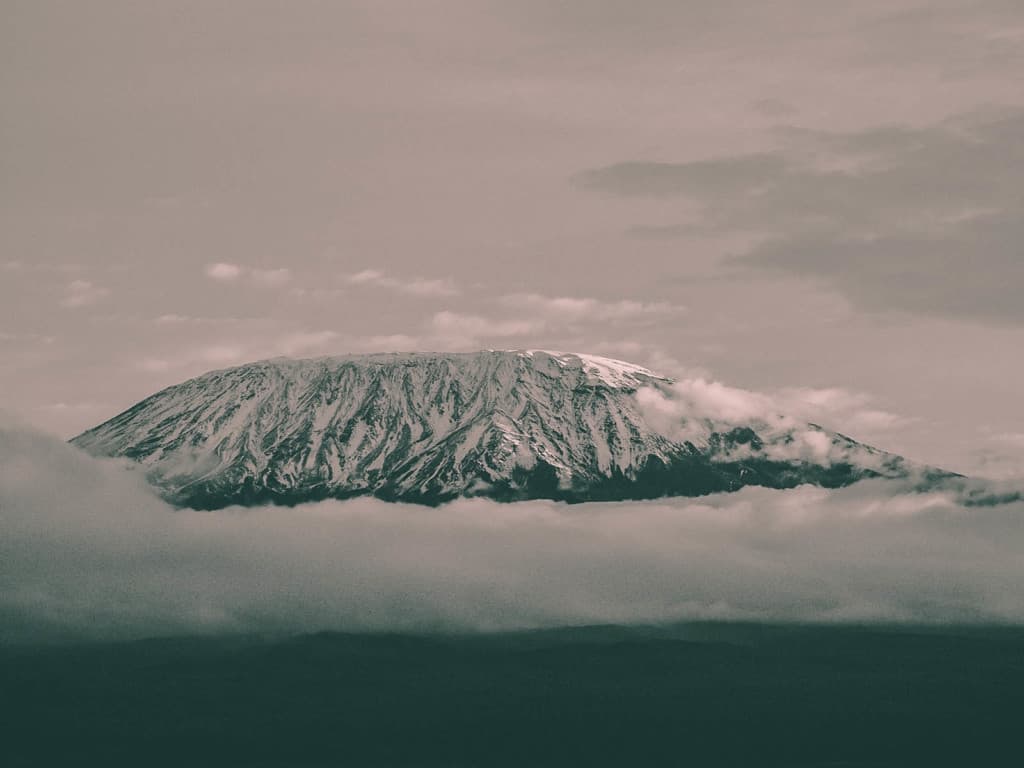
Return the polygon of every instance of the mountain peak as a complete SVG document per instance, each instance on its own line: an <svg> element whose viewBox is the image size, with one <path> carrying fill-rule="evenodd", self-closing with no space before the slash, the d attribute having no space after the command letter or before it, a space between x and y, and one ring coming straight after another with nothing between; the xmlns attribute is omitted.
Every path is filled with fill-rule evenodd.
<svg viewBox="0 0 1024 768"><path fill-rule="evenodd" d="M686 430L666 429L661 417L650 412L650 399L672 397L672 380L632 363L587 354L528 349L449 353L378 353L304 359L276 358L211 372L163 390L71 441L92 454L129 457L143 465L151 481L170 501L187 506L206 507L270 502L285 503L368 494L394 500L435 503L467 495L483 495L499 499L546 498L573 501L698 494L735 489L750 484L786 487L805 482L839 486L864 477L903 474L903 461L812 425L783 429L760 422L722 424L698 414L682 415Z"/></svg>

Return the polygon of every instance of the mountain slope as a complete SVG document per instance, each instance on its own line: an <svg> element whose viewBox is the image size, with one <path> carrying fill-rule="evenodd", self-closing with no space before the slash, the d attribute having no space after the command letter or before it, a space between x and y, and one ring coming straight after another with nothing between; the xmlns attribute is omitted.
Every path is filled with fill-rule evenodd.
<svg viewBox="0 0 1024 768"><path fill-rule="evenodd" d="M71 441L93 455L126 457L145 465L150 481L174 504L203 508L270 502L288 504L317 499L372 494L387 499L433 504L466 495L483 495L498 499L549 498L573 501L705 494L755 484L785 488L806 482L835 487L877 475L902 476L908 469L904 461L813 425L797 425L768 413L764 419L738 425L688 413L667 430L650 405L672 396L672 381L638 366L595 356L534 351L489 351L463 354L383 354L300 360L276 359L209 373L162 391Z"/></svg>

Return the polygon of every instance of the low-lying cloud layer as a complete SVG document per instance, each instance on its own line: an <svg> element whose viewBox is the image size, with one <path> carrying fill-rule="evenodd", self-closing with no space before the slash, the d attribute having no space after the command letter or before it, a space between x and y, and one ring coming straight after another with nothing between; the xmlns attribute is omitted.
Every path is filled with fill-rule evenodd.
<svg viewBox="0 0 1024 768"><path fill-rule="evenodd" d="M172 510L149 493L139 473L93 459L54 439L16 426L0 427L0 641L71 637L134 637L195 632L353 630L490 630L604 622L655 622L693 618L801 620L1023 621L1024 617L1023 503L965 509L949 493L911 494L892 484L865 483L837 492L805 487L785 492L751 488L737 494L639 503L564 505L544 501L506 505L469 499L434 509L362 499L289 508L233 509L215 513Z"/></svg>

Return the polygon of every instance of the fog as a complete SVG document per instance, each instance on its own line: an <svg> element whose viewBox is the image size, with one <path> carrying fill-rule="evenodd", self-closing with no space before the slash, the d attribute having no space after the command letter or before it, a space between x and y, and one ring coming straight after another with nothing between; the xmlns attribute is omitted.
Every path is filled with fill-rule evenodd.
<svg viewBox="0 0 1024 768"><path fill-rule="evenodd" d="M834 492L805 486L787 492L753 488L736 493L689 499L570 505L545 501L507 504L468 498L435 509L363 499L286 508L267 507L206 512L174 510L150 493L140 472L113 462L97 461L58 440L9 422L0 425L0 642L241 632L362 631L484 631L613 622L663 622L688 619L733 619L815 621L1021 622L1024 618L1024 503L966 507L957 502L954 492L913 493L896 483L872 481Z"/></svg>

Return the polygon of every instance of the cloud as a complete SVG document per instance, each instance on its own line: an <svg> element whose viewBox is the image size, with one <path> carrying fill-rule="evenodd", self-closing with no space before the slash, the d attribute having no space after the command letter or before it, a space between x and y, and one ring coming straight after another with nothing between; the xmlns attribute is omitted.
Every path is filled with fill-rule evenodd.
<svg viewBox="0 0 1024 768"><path fill-rule="evenodd" d="M1024 449L1024 433L1001 433L993 436L993 440Z"/></svg>
<svg viewBox="0 0 1024 768"><path fill-rule="evenodd" d="M590 321L609 322L626 321L667 316L684 311L683 307L667 302L644 302L633 300L616 300L608 301L584 297L553 297L535 293L507 294L498 300L503 305L533 315L539 314L558 321L567 322Z"/></svg>
<svg viewBox="0 0 1024 768"><path fill-rule="evenodd" d="M348 282L359 285L364 284L376 284L385 279L385 274L377 270L367 269L347 276Z"/></svg>
<svg viewBox="0 0 1024 768"><path fill-rule="evenodd" d="M283 354L289 356L296 355L323 348L338 338L339 334L330 330L312 331L306 331L287 334L277 342L277 346Z"/></svg>
<svg viewBox="0 0 1024 768"><path fill-rule="evenodd" d="M424 297L447 297L461 294L459 287L450 279L431 279L419 277L408 279L400 279L389 276L379 270L367 269L349 275L346 279L352 285L371 286L388 289L408 295Z"/></svg>
<svg viewBox="0 0 1024 768"><path fill-rule="evenodd" d="M541 321L512 319L506 320L495 320L476 315L459 313L445 310L435 313L431 321L431 328L434 333L443 337L453 337L474 340L482 338L495 337L501 338L528 335L537 333L543 329Z"/></svg>
<svg viewBox="0 0 1024 768"><path fill-rule="evenodd" d="M332 330L296 330L270 335L264 335L254 340L244 341L227 338L211 343L181 347L166 354L148 356L138 361L137 368L148 373L163 373L175 370L190 374L204 372L212 366L231 365L279 356L299 356L324 349L340 338L339 334ZM169 322L173 324L180 322L176 319Z"/></svg>
<svg viewBox="0 0 1024 768"><path fill-rule="evenodd" d="M183 324L193 322L195 318L174 313L168 313L159 316L154 320L157 324L168 325L172 325Z"/></svg>
<svg viewBox="0 0 1024 768"><path fill-rule="evenodd" d="M972 453L973 466L971 472L973 476L998 481L1015 481L1024 484L1024 451L1008 449L1004 446L997 447L986 447L975 449Z"/></svg>
<svg viewBox="0 0 1024 768"><path fill-rule="evenodd" d="M750 488L736 494L635 503L564 505L546 502L506 504L467 499L434 510L363 499L282 508L230 509L215 513L172 510L150 494L138 472L95 460L54 439L5 423L0 438L0 641L39 637L136 637L197 632L450 629L488 630L615 622L654 622L700 618L726 618L807 621L1024 621L1022 503L965 508L947 493L909 494L896 485L868 481L835 493L807 486L784 492Z"/></svg>
<svg viewBox="0 0 1024 768"><path fill-rule="evenodd" d="M161 373L172 369L175 365L173 362L164 358L152 357L147 357L138 361L137 366L140 370L150 373Z"/></svg>
<svg viewBox="0 0 1024 768"><path fill-rule="evenodd" d="M111 406L106 403L84 402L74 402L70 403L61 401L38 406L38 410L62 412L73 411L83 411L87 412L104 411L109 411Z"/></svg>
<svg viewBox="0 0 1024 768"><path fill-rule="evenodd" d="M220 343L197 346L192 346L176 354L161 357L151 356L139 360L136 367L146 373L163 373L168 371L185 369L190 371L198 366L203 371L216 367L241 363L247 359L247 349L241 344Z"/></svg>
<svg viewBox="0 0 1024 768"><path fill-rule="evenodd" d="M174 313L165 313L154 318L154 323L163 326L189 326L212 325L228 325L249 322L259 322L254 318L245 318L230 316L212 317L185 315Z"/></svg>
<svg viewBox="0 0 1024 768"><path fill-rule="evenodd" d="M778 99L770 98L756 100L752 105L753 110L758 113L770 117L788 117L796 114L799 110L789 103Z"/></svg>
<svg viewBox="0 0 1024 768"><path fill-rule="evenodd" d="M918 67L925 61L946 83L973 76L1018 71L1024 61L1021 7L1012 0L977 0L973 2L929 2L895 9L851 31L865 42L864 64L874 67L887 66Z"/></svg>
<svg viewBox="0 0 1024 768"><path fill-rule="evenodd" d="M778 408L788 414L806 421L833 426L841 425L842 431L855 435L861 435L865 433L876 434L904 427L913 422L910 418L876 407L871 396L839 387L823 388L782 388L771 395Z"/></svg>
<svg viewBox="0 0 1024 768"><path fill-rule="evenodd" d="M290 281L292 276L290 270L286 268L278 268L274 269L257 269L252 271L251 276L254 281L266 285L273 286L286 284Z"/></svg>
<svg viewBox="0 0 1024 768"><path fill-rule="evenodd" d="M417 337L417 348L470 349L496 341L516 338L526 341L544 334L549 337L581 325L624 324L637 325L662 319L684 311L681 306L665 302L644 302L632 300L602 300L586 297L555 297L534 293L516 293L499 296L493 303L506 310L496 316L489 316L445 310L435 313L423 335Z"/></svg>
<svg viewBox="0 0 1024 768"><path fill-rule="evenodd" d="M682 237L690 233L691 228L687 226L679 224L668 224L664 225L634 225L627 228L625 234L629 237L640 240L658 241L661 240L670 240Z"/></svg>
<svg viewBox="0 0 1024 768"><path fill-rule="evenodd" d="M652 423L662 424L662 431L668 432L674 424L683 425L684 420L742 423L781 418L782 412L767 395L725 385L719 382L699 377L678 380L668 387L658 389L646 388L639 390L638 395L646 414L655 419Z"/></svg>
<svg viewBox="0 0 1024 768"><path fill-rule="evenodd" d="M704 375L689 375L685 373L669 385L643 388L637 391L637 401L645 419L653 428L673 440L703 446L708 444L713 432L726 432L737 426L750 425L766 442L765 451L771 458L825 463L850 460L850 450L856 452L856 461L870 466L881 459L870 452L841 443L833 445L832 438L821 428L837 430L860 440L870 441L908 423L910 419L876 408L869 396L840 388L788 388L762 393L729 386Z"/></svg>
<svg viewBox="0 0 1024 768"><path fill-rule="evenodd" d="M244 271L242 267L236 264L220 262L208 264L205 271L207 276L215 280L228 282L236 280L241 277Z"/></svg>
<svg viewBox="0 0 1024 768"><path fill-rule="evenodd" d="M319 302L335 302L339 297L348 293L348 289L337 287L307 287L295 286L288 289L288 295L304 302L316 301Z"/></svg>
<svg viewBox="0 0 1024 768"><path fill-rule="evenodd" d="M863 308L957 317L992 323L1024 324L1024 303L1019 301L1017 286L1024 284L1024 263L1018 246L1024 239L1024 202L1019 181L1024 171L1024 108L986 109L924 126L890 125L849 133L787 128L775 133L781 147L775 151L678 162L624 162L579 173L574 180L579 186L623 197L684 198L701 204L697 219L682 225L692 232L757 235L754 245L731 260L732 267L817 278Z"/></svg>
<svg viewBox="0 0 1024 768"><path fill-rule="evenodd" d="M74 280L67 284L64 290L64 295L60 302L62 306L69 308L78 308L93 305L105 298L110 293L107 289L86 280Z"/></svg>
<svg viewBox="0 0 1024 768"><path fill-rule="evenodd" d="M750 194L774 182L778 175L787 170L787 162L783 156L769 153L762 153L680 163L627 161L577 174L573 180L578 186L621 196L638 197L672 197Z"/></svg>
<svg viewBox="0 0 1024 768"><path fill-rule="evenodd" d="M257 284L267 286L280 286L288 284L292 279L292 272L287 268L263 268L251 269L235 263L218 262L207 265L205 271L207 276L214 280L224 282L233 282L247 276L250 281Z"/></svg>
<svg viewBox="0 0 1024 768"><path fill-rule="evenodd" d="M974 464L972 471L973 475L994 480L1015 480L1024 482L1024 433L1012 432L999 432L988 436L987 443L974 450L972 456Z"/></svg>
<svg viewBox="0 0 1024 768"><path fill-rule="evenodd" d="M423 349L424 341L419 337L403 334L388 334L386 335L373 335L352 340L352 346L362 351L379 352L413 351Z"/></svg>
<svg viewBox="0 0 1024 768"><path fill-rule="evenodd" d="M242 345L224 344L203 346L197 350L197 359L209 364L226 364L240 361L244 359L246 355L245 349Z"/></svg>
<svg viewBox="0 0 1024 768"><path fill-rule="evenodd" d="M400 285L399 290L405 293L418 296L454 296L461 292L450 280L417 278Z"/></svg>
<svg viewBox="0 0 1024 768"><path fill-rule="evenodd" d="M25 333L17 333L0 331L0 342L22 342L39 343L47 345L55 343L57 336L49 335L31 332Z"/></svg>

